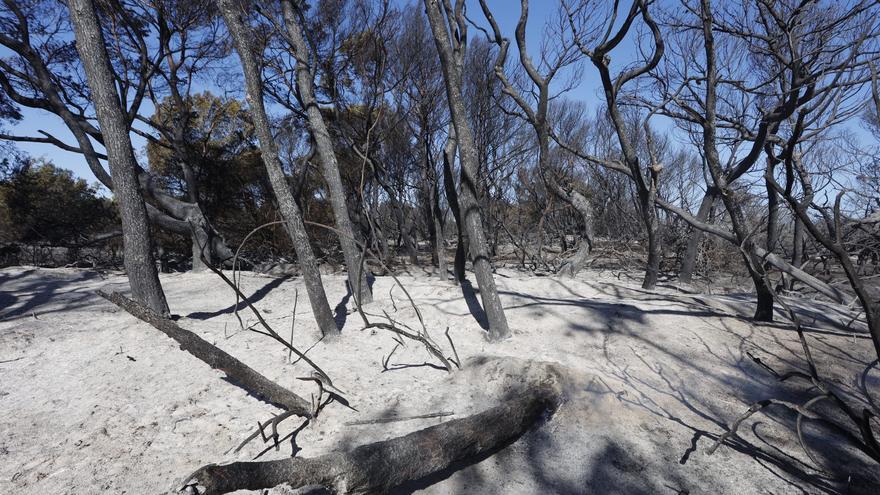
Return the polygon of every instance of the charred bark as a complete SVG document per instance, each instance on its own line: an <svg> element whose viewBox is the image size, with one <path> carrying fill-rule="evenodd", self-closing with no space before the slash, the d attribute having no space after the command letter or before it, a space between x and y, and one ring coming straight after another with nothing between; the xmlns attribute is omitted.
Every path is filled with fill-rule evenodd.
<svg viewBox="0 0 880 495"><path fill-rule="evenodd" d="M76 46L84 67L102 132L106 137L105 145L111 170L114 195L118 201L123 233L124 263L134 297L152 310L160 314L168 314L168 306L159 280L157 267L153 255L146 207L140 192L137 174L137 166L128 132L126 119L120 106L109 56L95 7L91 0L74 0L69 3L69 9L76 36Z"/></svg>
<svg viewBox="0 0 880 495"><path fill-rule="evenodd" d="M310 49L305 40L300 22L304 18L300 1L290 0L281 1L284 20L296 60L296 82L299 94L316 147L323 174L329 188L331 205L338 230L338 236L347 268L348 283L359 304L372 302L372 293L359 261L359 251L356 246L356 241L346 202L346 195L340 175L339 167L332 140L316 99L314 91L314 79L308 63L310 56Z"/></svg>
<svg viewBox="0 0 880 495"><path fill-rule="evenodd" d="M448 280L448 269L445 248L445 238L443 220L443 212L440 205L439 182L435 163L432 157L429 141L426 136L422 136L422 143L425 155L424 166L424 196L423 200L427 227L430 233L429 237L432 249L432 261L436 264L438 278L442 281ZM427 129L427 123L423 123L422 127Z"/></svg>
<svg viewBox="0 0 880 495"><path fill-rule="evenodd" d="M586 266L593 248L593 214L592 207L588 199L582 194L573 188L570 192L559 185L555 179L551 178L545 181L556 196L572 206L580 215L584 226L581 235L578 248L574 256L561 267L560 272L569 277L574 277Z"/></svg>
<svg viewBox="0 0 880 495"><path fill-rule="evenodd" d="M287 224L287 229L296 252L315 319L322 333L328 336L340 334L328 302L315 256L306 231L301 214L282 168L263 99L263 85L261 70L253 42L256 36L244 20L245 14L242 10L239 3L233 0L218 0L217 4L224 18L240 58L246 83L247 99L250 107L255 129L260 145L261 154L281 213Z"/></svg>
<svg viewBox="0 0 880 495"><path fill-rule="evenodd" d="M679 274L679 282L685 284L689 284L693 281L693 276L696 264L696 260L700 246L703 240L703 231L696 228L691 228L691 234L689 238ZM699 207L696 218L701 222L708 221L715 199L714 188L710 188L704 196Z"/></svg>
<svg viewBox="0 0 880 495"><path fill-rule="evenodd" d="M457 190L452 169L452 165L457 147L453 125L449 124L449 134L443 152L443 165L444 187L445 194L456 225L456 234L457 242L456 251L453 264L453 277L456 284L460 284L464 282L466 278L465 268L467 243L465 241L465 237L458 199Z"/></svg>
<svg viewBox="0 0 880 495"><path fill-rule="evenodd" d="M449 106L458 145L462 176L459 198L463 223L468 236L469 252L483 305L489 324L489 336L492 341L510 337L510 330L494 280L486 236L483 227L482 214L478 200L479 162L472 132L465 107L462 85L462 69L467 27L463 11L463 2L457 2L455 12L447 12L439 0L424 0L427 14L441 63ZM453 16L448 20L456 25L456 47L453 46L446 20L446 16Z"/></svg>
<svg viewBox="0 0 880 495"><path fill-rule="evenodd" d="M208 465L195 472L186 482L203 495L221 494L243 489L255 490L272 487L285 483L295 488L323 488L339 494L385 493L395 487L411 481L416 481L461 463L472 461L501 449L519 437L535 424L547 413L556 410L560 400L559 390L547 384L539 384L516 396L507 399L501 404L478 414L446 422L399 437L357 447L347 452L336 452L313 458L295 458L258 462L238 462L222 465Z"/></svg>

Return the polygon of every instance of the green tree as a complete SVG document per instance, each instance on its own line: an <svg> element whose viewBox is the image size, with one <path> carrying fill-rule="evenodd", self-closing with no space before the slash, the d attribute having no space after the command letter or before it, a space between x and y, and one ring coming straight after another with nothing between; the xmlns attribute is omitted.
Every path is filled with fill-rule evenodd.
<svg viewBox="0 0 880 495"><path fill-rule="evenodd" d="M115 208L110 200L98 196L96 188L88 184L85 180L74 178L72 172L57 167L50 162L25 158L21 159L7 158L0 167L0 243L13 243L40 244L55 246L74 246L83 243L95 235L112 229L117 223Z"/></svg>

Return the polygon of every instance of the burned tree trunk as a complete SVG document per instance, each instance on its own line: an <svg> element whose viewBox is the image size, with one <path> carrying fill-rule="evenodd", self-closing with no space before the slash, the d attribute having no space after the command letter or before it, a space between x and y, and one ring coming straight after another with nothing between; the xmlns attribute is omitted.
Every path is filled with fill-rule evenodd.
<svg viewBox="0 0 880 495"><path fill-rule="evenodd" d="M593 218L592 207L588 199L582 194L573 188L570 192L558 184L556 178L549 178L545 182L556 196L572 206L580 215L584 225L581 235L580 243L574 256L561 267L560 272L569 277L574 277L585 267L593 248Z"/></svg>
<svg viewBox="0 0 880 495"><path fill-rule="evenodd" d="M457 147L455 136L454 126L450 123L449 128L449 134L443 152L443 165L444 187L445 194L456 225L457 246L453 264L453 277L456 284L461 284L466 280L465 268L467 244L465 241L464 229L461 216L456 186L452 169L455 154Z"/></svg>
<svg viewBox="0 0 880 495"><path fill-rule="evenodd" d="M465 106L462 85L462 68L466 37L465 33L467 24L464 17L462 0L457 1L455 12L448 12L439 0L425 0L427 14L440 59L451 114L457 140L462 173L462 180L459 197L460 206L464 211L460 212L468 238L469 250L483 305L489 324L489 338L495 340L510 337L510 330L494 280L478 197L477 188L479 177L479 162L473 136ZM456 46L453 47L451 36L447 28L446 16L455 17L448 20L457 26Z"/></svg>
<svg viewBox="0 0 880 495"><path fill-rule="evenodd" d="M222 13L240 58L245 79L247 94L255 129L260 145L261 156L266 167L270 182L276 197L280 211L287 224L288 229L302 272L304 281L316 322L324 335L338 335L339 332L329 306L315 256L309 241L302 217L282 168L263 99L263 84L261 74L261 67L258 61L253 43L255 36L251 28L244 22L244 13L237 2L233 0L218 0L217 4Z"/></svg>
<svg viewBox="0 0 880 495"><path fill-rule="evenodd" d="M334 215L339 240L345 261L350 289L359 303L368 303L372 301L372 293L359 261L359 255L346 201L346 196L341 178L337 159L331 138L314 94L314 79L308 63L310 49L304 38L300 22L303 15L300 3L294 0L283 0L282 5L284 21L296 60L296 83L312 136L315 142L317 152L329 190L330 200Z"/></svg>
<svg viewBox="0 0 880 495"><path fill-rule="evenodd" d="M434 163L430 158L429 150L426 145L426 159L428 190L428 197L431 223L427 227L432 230L432 234L434 253L434 257L436 257L438 278L442 281L448 280L448 269L446 256L443 212L440 205L439 182Z"/></svg>
<svg viewBox="0 0 880 495"><path fill-rule="evenodd" d="M702 0L700 13L702 24L706 63L706 89L704 105L706 117L701 121L703 138L702 146L704 156L715 186L729 215L735 237L741 248L742 256L749 274L753 281L757 295L757 303L754 317L755 321L773 321L774 313L774 298L764 276L760 272L763 261L754 254L755 244L746 225L740 198L736 198L731 186L732 182L755 162L761 149L757 140L748 155L731 172L725 172L717 149L717 91L719 75L716 66L716 58L712 19L712 10L709 0Z"/></svg>
<svg viewBox="0 0 880 495"><path fill-rule="evenodd" d="M123 233L124 263L134 297L154 311L160 314L168 314L168 308L164 293L159 280L157 267L153 257L146 206L140 192L137 173L137 166L128 132L128 127L120 105L109 57L93 0L75 0L68 3L76 37L76 46L84 67L102 132L105 137L105 145L110 164L114 195L118 201Z"/></svg>
<svg viewBox="0 0 880 495"><path fill-rule="evenodd" d="M662 254L661 238L659 230L659 224L657 216L656 200L659 175L663 167L659 162L655 153L650 130L647 119L644 124L648 151L651 161L648 172L649 178L647 188L639 193L641 201L642 215L645 224L648 242L647 249L647 259L646 272L642 288L650 290L654 289L658 281Z"/></svg>
<svg viewBox="0 0 880 495"><path fill-rule="evenodd" d="M679 273L679 283L688 284L692 282L699 248L703 239L703 231L696 228L691 228L691 234L688 240L686 250ZM711 188L704 196L701 202L696 218L701 222L707 222L715 200L714 188Z"/></svg>
<svg viewBox="0 0 880 495"><path fill-rule="evenodd" d="M210 366L225 373L231 381L259 399L282 408L297 415L304 417L312 417L312 407L308 401L270 380L232 356L201 338L196 334L177 325L174 321L157 314L148 308L117 293L98 292L99 295L139 319L149 324L177 342L182 350L186 351Z"/></svg>
<svg viewBox="0 0 880 495"><path fill-rule="evenodd" d="M258 462L238 462L222 465L209 465L199 469L185 482L203 495L221 494L243 489L255 490L272 487L285 483L295 488L306 487L323 488L339 494L385 493L395 487L411 481L419 480L448 468L457 463L472 461L501 448L520 437L547 412L555 410L560 400L559 389L542 383L531 388L522 394L505 400L502 404L475 415L446 422L396 438L357 447L347 452L336 452L313 458L295 458Z"/></svg>
<svg viewBox="0 0 880 495"><path fill-rule="evenodd" d="M433 209L433 228L435 240L435 255L437 259L437 272L438 278L442 281L448 281L448 264L446 256L445 238L443 216L440 206L439 199L436 182L431 191L432 196L431 200Z"/></svg>

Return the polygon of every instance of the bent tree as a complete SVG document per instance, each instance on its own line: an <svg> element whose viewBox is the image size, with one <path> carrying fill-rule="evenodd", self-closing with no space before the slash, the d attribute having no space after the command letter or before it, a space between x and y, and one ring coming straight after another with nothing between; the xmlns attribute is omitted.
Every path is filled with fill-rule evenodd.
<svg viewBox="0 0 880 495"><path fill-rule="evenodd" d="M240 59L246 86L247 99L250 109L261 151L261 155L268 174L270 183L278 203L279 211L284 219L301 268L305 285L316 322L323 335L328 336L340 334L329 306L317 262L306 231L301 214L282 168L278 152L265 106L261 66L258 60L254 42L255 34L246 21L247 15L238 2L234 0L218 0L217 4L220 9Z"/></svg>
<svg viewBox="0 0 880 495"><path fill-rule="evenodd" d="M488 318L490 339L495 340L509 337L510 331L493 276L477 193L479 166L473 133L469 123L462 92L462 76L463 56L466 49L467 25L464 12L464 0L457 0L453 9L448 3L437 0L425 0L425 6L441 64L452 122L455 132L462 172L459 199L462 220L468 237L469 250L484 309Z"/></svg>
<svg viewBox="0 0 880 495"><path fill-rule="evenodd" d="M169 314L168 306L159 280L157 267L152 253L147 212L139 187L134 153L114 82L113 73L95 6L91 0L73 0L68 3L75 32L77 48L91 89L100 126L106 138L105 144L111 170L114 195L118 201L122 224L124 251L124 263L134 297L158 314Z"/></svg>

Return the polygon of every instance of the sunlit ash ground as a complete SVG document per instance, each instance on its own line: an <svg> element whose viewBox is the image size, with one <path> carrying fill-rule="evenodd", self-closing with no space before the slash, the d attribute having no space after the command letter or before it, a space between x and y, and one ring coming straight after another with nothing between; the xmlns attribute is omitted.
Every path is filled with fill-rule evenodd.
<svg viewBox="0 0 880 495"><path fill-rule="evenodd" d="M244 274L242 285L282 336L289 336L294 300L299 293L292 340L329 374L355 410L332 403L317 420L291 438L300 423L292 418L281 424L281 447L256 440L236 454L226 453L279 410L250 396L162 334L94 294L97 289L128 290L121 274L59 269L10 268L0 274L0 494L164 493L176 490L187 475L206 463L316 455L391 437L484 410L498 402L529 360L555 362L564 373L565 399L558 411L513 444L475 463L401 489L400 493L880 493L876 465L808 421L804 439L819 462L834 458L837 471L823 474L800 447L794 432L795 414L772 408L745 421L738 436L709 456L706 450L753 401L773 396L800 402L810 397L803 384L782 385L749 358L747 352L782 370L805 367L796 333L787 324L755 325L746 319L752 309L748 297L691 295L669 286L647 293L625 277L586 271L576 279L541 277L503 270L496 276L514 337L498 344L485 342L476 295L420 274L400 277L424 316L426 326L439 343L447 327L465 367L450 374L423 363L434 361L415 343L394 352L386 372L381 363L397 344L386 331L363 330L359 316L340 307L336 317L344 320L343 339L319 343L301 280ZM181 324L307 399L312 385L296 379L310 371L303 363L289 364L286 349L263 336L240 330L232 291L213 274L180 273L162 276L169 302ZM802 301L798 302L821 373L859 409L880 398L880 370L872 363L872 347L864 329L845 329L851 313L837 306ZM390 277L378 277L374 283L375 301L364 309L415 325L415 312ZM377 424L346 424L395 415L418 415L452 411L453 416ZM343 275L325 276L330 304L346 301ZM246 309L240 313L246 324L256 321Z"/></svg>

